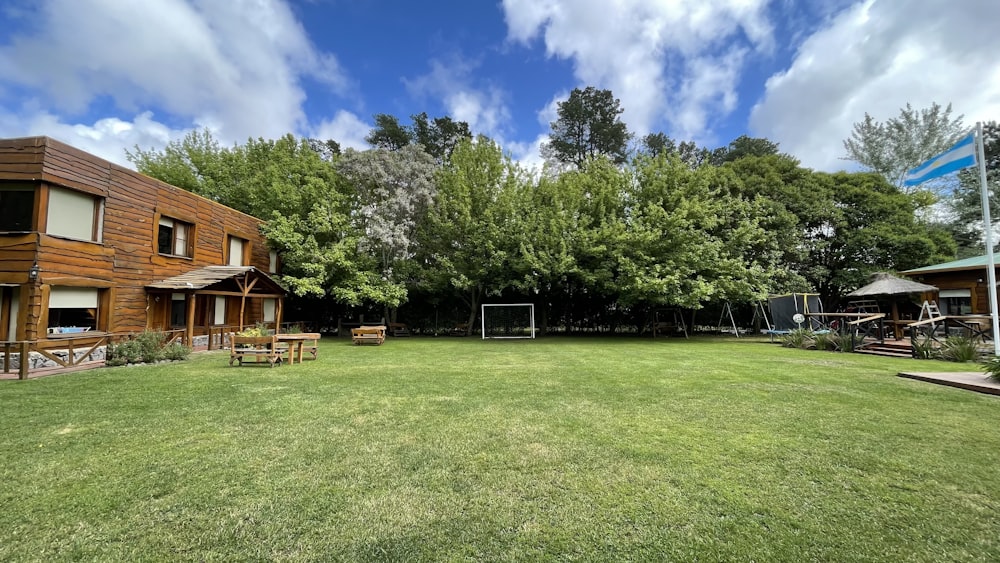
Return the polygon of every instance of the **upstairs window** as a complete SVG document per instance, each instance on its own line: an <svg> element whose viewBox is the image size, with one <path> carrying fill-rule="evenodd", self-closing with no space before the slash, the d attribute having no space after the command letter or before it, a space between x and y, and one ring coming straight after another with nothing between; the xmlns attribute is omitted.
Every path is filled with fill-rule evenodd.
<svg viewBox="0 0 1000 563"><path fill-rule="evenodd" d="M234 236L230 236L228 242L228 258L227 265L232 266L243 266L244 264L245 249L248 242L246 239Z"/></svg>
<svg viewBox="0 0 1000 563"><path fill-rule="evenodd" d="M0 188L0 232L26 232L32 230L32 221L34 213L34 205L35 189L30 187L23 187L8 188Z"/></svg>
<svg viewBox="0 0 1000 563"><path fill-rule="evenodd" d="M100 242L103 228L103 198L98 197L85 193L63 188L53 187L49 188L46 230L47 234L82 240Z"/></svg>
<svg viewBox="0 0 1000 563"><path fill-rule="evenodd" d="M193 251L192 239L193 228L191 224L178 220L169 217L161 216L159 223L157 237L157 246L159 254L185 257L189 258L193 256Z"/></svg>

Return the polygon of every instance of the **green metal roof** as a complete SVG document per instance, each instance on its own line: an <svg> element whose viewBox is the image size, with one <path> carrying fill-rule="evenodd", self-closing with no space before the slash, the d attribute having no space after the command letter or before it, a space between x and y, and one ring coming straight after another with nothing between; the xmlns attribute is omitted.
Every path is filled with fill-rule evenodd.
<svg viewBox="0 0 1000 563"><path fill-rule="evenodd" d="M983 255L929 266L908 270L901 272L908 275L929 273L967 270L976 269L985 269L987 265L987 256Z"/></svg>

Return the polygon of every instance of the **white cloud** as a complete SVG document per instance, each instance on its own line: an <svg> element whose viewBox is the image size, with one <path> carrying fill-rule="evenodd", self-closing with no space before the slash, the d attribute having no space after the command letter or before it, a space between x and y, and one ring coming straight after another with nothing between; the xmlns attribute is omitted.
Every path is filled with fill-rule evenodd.
<svg viewBox="0 0 1000 563"><path fill-rule="evenodd" d="M673 2L651 2L647 0L619 0L611 10L605 0L503 0L509 40L528 44L541 35L549 56L573 60L575 77L583 84L611 89L622 102L624 120L633 132L641 135L651 131L660 120L666 119L675 135L684 139L705 137L713 118L729 114L736 106L741 54L750 48L767 54L773 47L773 30L766 16L766 0L681 0Z"/></svg>
<svg viewBox="0 0 1000 563"><path fill-rule="evenodd" d="M131 122L114 117L100 119L91 124L81 123L67 123L57 116L45 111L34 111L27 115L21 114L0 113L0 137L49 136L110 161L129 168L135 168L126 158L125 150L138 146L143 149L163 147L174 139L181 138L191 130L177 130L155 120L151 112L144 112L135 116Z"/></svg>
<svg viewBox="0 0 1000 563"><path fill-rule="evenodd" d="M348 93L352 86L332 55L317 50L287 5L279 0L245 0L225 2L210 0L162 0L155 2L121 2L114 0L49 0L38 5L37 12L22 20L31 26L0 47L0 89L29 92L53 114L64 116L62 122L109 105L117 115L140 114L150 107L186 127L209 126L223 142L243 141L250 137L275 137L309 129L302 105L306 97L301 81L311 78L338 93ZM46 122L43 114L19 120L36 125ZM86 127L96 130L104 120ZM57 123L51 123L55 130L66 130Z"/></svg>
<svg viewBox="0 0 1000 563"><path fill-rule="evenodd" d="M353 148L359 150L364 150L370 148L364 138L371 132L371 125L364 122L353 113L341 110L330 120L324 120L312 130L309 137L325 140L330 139L339 142L342 148Z"/></svg>
<svg viewBox="0 0 1000 563"><path fill-rule="evenodd" d="M1000 118L1000 61L993 55L1000 50L1000 37L993 28L1000 19L1000 3L993 0L971 0L954 9L946 2L897 2L889 0L869 0L847 9L831 20L829 25L804 41L789 69L768 79L764 98L754 107L750 120L751 132L780 143L782 150L799 157L806 166L824 170L838 170L850 165L839 158L845 153L841 142L850 135L852 124L862 119L866 111L880 121L896 115L907 102L920 109L933 103L952 104L956 114L965 114L967 122Z"/></svg>
<svg viewBox="0 0 1000 563"><path fill-rule="evenodd" d="M446 62L432 59L430 72L417 78L404 80L407 88L413 95L433 97L441 100L451 118L468 123L473 134L483 134L495 138L501 137L508 129L511 114L506 103L506 96L502 90L491 84L481 87L473 84L473 75L476 65L470 62L454 58Z"/></svg>

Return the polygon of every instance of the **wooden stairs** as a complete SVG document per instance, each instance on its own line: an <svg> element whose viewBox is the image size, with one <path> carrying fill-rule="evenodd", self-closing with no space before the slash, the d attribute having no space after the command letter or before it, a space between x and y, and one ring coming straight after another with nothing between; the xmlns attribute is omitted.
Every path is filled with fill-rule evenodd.
<svg viewBox="0 0 1000 563"><path fill-rule="evenodd" d="M889 357L912 358L913 354L911 345L908 339L896 341L892 340L887 340L882 343L877 341L873 341L854 351L859 353Z"/></svg>

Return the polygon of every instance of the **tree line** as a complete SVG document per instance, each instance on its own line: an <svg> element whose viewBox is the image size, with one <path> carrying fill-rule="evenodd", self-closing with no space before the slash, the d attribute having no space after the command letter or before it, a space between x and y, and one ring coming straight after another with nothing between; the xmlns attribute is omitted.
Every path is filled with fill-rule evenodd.
<svg viewBox="0 0 1000 563"><path fill-rule="evenodd" d="M160 150L134 150L128 155L139 171L265 220L263 234L282 259L281 281L297 298L288 304L306 319L324 322L363 308L424 329L462 321L473 327L482 302L535 302L542 330L615 330L639 327L653 310L667 308L698 309L723 303L751 303L771 293L818 290L829 309L876 271L909 269L956 257L955 229L921 214L927 202L895 186L882 172L828 173L809 170L768 140L743 136L713 151L657 133L642 138L636 151L627 149L632 138L619 118L622 110L608 90L576 89L560 107L545 154L552 164L541 171L524 169L489 138L471 133L466 123L418 114L407 125L391 115L377 114L367 150L342 149L336 142L285 137L223 147L207 132L194 132Z"/></svg>

